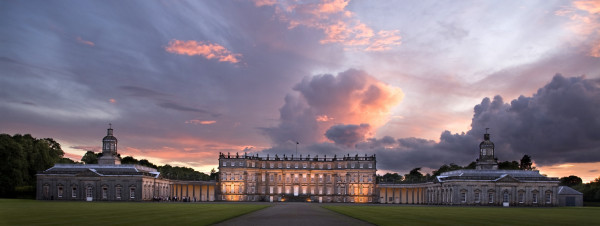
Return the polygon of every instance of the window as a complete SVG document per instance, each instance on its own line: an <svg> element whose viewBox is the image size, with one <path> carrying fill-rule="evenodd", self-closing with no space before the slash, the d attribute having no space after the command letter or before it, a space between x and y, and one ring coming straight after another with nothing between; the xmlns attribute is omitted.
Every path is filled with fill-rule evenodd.
<svg viewBox="0 0 600 226"><path fill-rule="evenodd" d="M462 203L466 203L467 201L466 192L461 192L461 201Z"/></svg>
<svg viewBox="0 0 600 226"><path fill-rule="evenodd" d="M524 203L524 193L523 192L519 192L518 197L519 203Z"/></svg>
<svg viewBox="0 0 600 226"><path fill-rule="evenodd" d="M117 186L116 189L116 199L121 199L122 195L121 196L122 192L122 188L119 186Z"/></svg>
<svg viewBox="0 0 600 226"><path fill-rule="evenodd" d="M235 162L231 162L231 165L234 166L236 165Z"/></svg>
<svg viewBox="0 0 600 226"><path fill-rule="evenodd" d="M509 202L509 193L508 192L504 192L503 197L503 202Z"/></svg>
<svg viewBox="0 0 600 226"><path fill-rule="evenodd" d="M551 193L547 192L546 195L545 199L547 200L545 200L547 204L550 204L551 202Z"/></svg>
<svg viewBox="0 0 600 226"><path fill-rule="evenodd" d="M353 163L355 162L351 163L351 168L355 168L355 163Z"/></svg>
<svg viewBox="0 0 600 226"><path fill-rule="evenodd" d="M108 193L107 195L108 187L104 186L102 188L102 197L103 199L107 199Z"/></svg>
<svg viewBox="0 0 600 226"><path fill-rule="evenodd" d="M63 192L64 194L63 190L63 186L58 186L58 190L57 188L58 192L58 197L61 198L63 197Z"/></svg>
<svg viewBox="0 0 600 226"><path fill-rule="evenodd" d="M369 168L373 168L373 164L371 163L369 163Z"/></svg>
<svg viewBox="0 0 600 226"><path fill-rule="evenodd" d="M488 195L488 201L489 203L493 203L494 201L494 193L491 193L491 191Z"/></svg>
<svg viewBox="0 0 600 226"><path fill-rule="evenodd" d="M244 162L240 162L240 164L239 165L243 167L244 166Z"/></svg>
<svg viewBox="0 0 600 226"><path fill-rule="evenodd" d="M474 195L474 201L475 203L479 203L480 201L480 193L479 192L475 192Z"/></svg>
<svg viewBox="0 0 600 226"><path fill-rule="evenodd" d="M270 168L275 168L275 164L274 163L270 163Z"/></svg>
<svg viewBox="0 0 600 226"><path fill-rule="evenodd" d="M92 187L90 186L88 186L86 190L86 197L91 198L92 196Z"/></svg>
<svg viewBox="0 0 600 226"><path fill-rule="evenodd" d="M330 169L331 169L331 164L327 164L327 168Z"/></svg>
<svg viewBox="0 0 600 226"><path fill-rule="evenodd" d="M363 168L364 164L363 163L359 163L359 168Z"/></svg>
<svg viewBox="0 0 600 226"><path fill-rule="evenodd" d="M49 185L44 185L43 188L43 193L45 197L49 196Z"/></svg>
<svg viewBox="0 0 600 226"><path fill-rule="evenodd" d="M227 162L223 161L222 165L225 166L227 166Z"/></svg>
<svg viewBox="0 0 600 226"><path fill-rule="evenodd" d="M77 197L77 188L76 187L72 187L72 197L75 198Z"/></svg>
<svg viewBox="0 0 600 226"><path fill-rule="evenodd" d="M255 165L255 162L252 162L252 166L254 169Z"/></svg>
<svg viewBox="0 0 600 226"><path fill-rule="evenodd" d="M130 188L130 198L133 199L135 198L135 188L131 187L133 188Z"/></svg>
<svg viewBox="0 0 600 226"><path fill-rule="evenodd" d="M532 196L532 202L534 203L538 203L538 198L537 193L533 193Z"/></svg>
<svg viewBox="0 0 600 226"><path fill-rule="evenodd" d="M295 163L295 168L298 168L298 163Z"/></svg>
<svg viewBox="0 0 600 226"><path fill-rule="evenodd" d="M323 169L323 164L319 164L319 169Z"/></svg>
<svg viewBox="0 0 600 226"><path fill-rule="evenodd" d="M286 166L288 168L290 168L290 163L287 163Z"/></svg>
<svg viewBox="0 0 600 226"><path fill-rule="evenodd" d="M303 168L307 168L307 163L303 163Z"/></svg>
<svg viewBox="0 0 600 226"><path fill-rule="evenodd" d="M340 163L338 163L338 168L342 168L342 164Z"/></svg>
<svg viewBox="0 0 600 226"><path fill-rule="evenodd" d="M262 164L262 168L266 168L265 164L266 165L267 164L263 163Z"/></svg>
<svg viewBox="0 0 600 226"><path fill-rule="evenodd" d="M240 174L238 178L239 180L243 180L243 174Z"/></svg>
<svg viewBox="0 0 600 226"><path fill-rule="evenodd" d="M274 180L274 175L271 174L270 177L270 182L273 182ZM272 192L271 191L271 193L272 193Z"/></svg>
<svg viewBox="0 0 600 226"><path fill-rule="evenodd" d="M278 168L282 168L282 163L279 163L278 166Z"/></svg>

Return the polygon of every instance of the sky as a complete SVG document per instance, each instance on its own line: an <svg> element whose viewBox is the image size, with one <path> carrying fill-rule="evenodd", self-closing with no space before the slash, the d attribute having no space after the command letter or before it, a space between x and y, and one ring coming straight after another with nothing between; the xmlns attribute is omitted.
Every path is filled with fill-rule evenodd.
<svg viewBox="0 0 600 226"><path fill-rule="evenodd" d="M259 0L251 1L0 1L0 134L31 134L37 138L50 137L58 141L68 157L78 161L87 150L99 151L110 122L119 141L118 152L155 163L189 167L205 172L218 167L218 153L258 155L294 155L312 156L377 155L378 173L395 172L406 173L417 166L428 172L444 164L466 165L478 158L478 146L487 127L496 146L496 157L501 161L519 161L524 154L530 155L541 173L556 177L576 175L589 182L600 176L600 8L600 1L364 1L328 0L294 1Z"/></svg>

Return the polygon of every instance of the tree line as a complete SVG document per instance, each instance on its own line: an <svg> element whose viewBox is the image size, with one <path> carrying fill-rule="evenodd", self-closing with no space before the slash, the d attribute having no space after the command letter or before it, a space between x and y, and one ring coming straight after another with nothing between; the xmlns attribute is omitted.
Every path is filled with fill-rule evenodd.
<svg viewBox="0 0 600 226"><path fill-rule="evenodd" d="M216 180L218 175L214 168L211 171L210 175L202 172L199 172L191 168L187 167L172 166L167 164L162 166L158 166L146 159L139 160L131 156L127 156L122 158L119 153L117 157L121 160L121 164L135 164L149 167L157 169L160 173L160 176L167 179L178 180L203 181ZM102 155L102 153L96 153L92 151L87 151L82 158L81 162L85 164L97 164L99 159Z"/></svg>

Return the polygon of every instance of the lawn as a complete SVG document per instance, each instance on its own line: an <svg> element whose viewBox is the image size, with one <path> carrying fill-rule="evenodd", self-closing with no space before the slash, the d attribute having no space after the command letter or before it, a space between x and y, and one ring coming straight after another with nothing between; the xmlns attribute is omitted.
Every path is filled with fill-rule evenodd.
<svg viewBox="0 0 600 226"><path fill-rule="evenodd" d="M325 208L359 219L378 225L572 225L598 225L600 221L600 208L594 207L519 208L485 207L451 207L429 206L386 206L332 205L326 205Z"/></svg>
<svg viewBox="0 0 600 226"><path fill-rule="evenodd" d="M0 199L0 225L126 225L208 225L268 207L270 205L254 204L210 203L176 203L110 202L78 202L44 201L13 199Z"/></svg>

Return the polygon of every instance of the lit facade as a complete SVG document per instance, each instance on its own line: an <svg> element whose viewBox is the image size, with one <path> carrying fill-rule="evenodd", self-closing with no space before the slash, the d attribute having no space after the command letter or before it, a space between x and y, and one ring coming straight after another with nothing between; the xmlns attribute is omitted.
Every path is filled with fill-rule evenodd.
<svg viewBox="0 0 600 226"><path fill-rule="evenodd" d="M324 157L281 157L277 156L269 157L230 155L220 154L219 161L219 200L230 201L300 201L323 202L346 202L365 203L377 201L375 191L376 161L375 156L349 156L328 158Z"/></svg>

